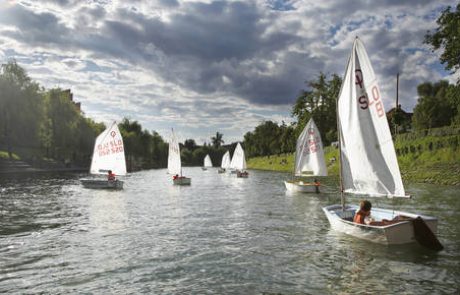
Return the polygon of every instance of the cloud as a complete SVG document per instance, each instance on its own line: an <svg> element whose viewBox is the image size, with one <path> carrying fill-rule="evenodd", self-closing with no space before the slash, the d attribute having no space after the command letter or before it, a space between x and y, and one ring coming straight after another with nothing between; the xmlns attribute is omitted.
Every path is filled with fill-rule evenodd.
<svg viewBox="0 0 460 295"><path fill-rule="evenodd" d="M276 0L236 1L201 1L171 0L143 1L64 0L28 1L23 0L0 6L0 55L4 60L13 57L26 67L32 77L47 87L71 88L87 115L99 120L117 119L127 115L149 129L168 130L168 124L186 129L190 137L203 137L202 131L210 134L224 129L230 137L237 139L263 120L289 120L289 110L306 81L315 79L320 72L343 74L353 40L358 34L364 42L385 97L387 109L393 105L395 93L395 75L400 72L400 99L404 109L411 110L417 101L416 86L420 83L444 78L451 79L451 75L441 70L436 53L432 53L423 42L425 32L436 27L435 21L441 10L448 5L455 5L454 1L338 1Z"/></svg>

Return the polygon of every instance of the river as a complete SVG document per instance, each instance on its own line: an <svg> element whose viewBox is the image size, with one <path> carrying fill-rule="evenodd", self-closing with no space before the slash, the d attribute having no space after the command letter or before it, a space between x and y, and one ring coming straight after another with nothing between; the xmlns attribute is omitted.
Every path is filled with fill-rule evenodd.
<svg viewBox="0 0 460 295"><path fill-rule="evenodd" d="M460 286L460 187L417 184L406 184L406 190L414 196L409 200L373 199L374 208L378 206L435 216L439 218L438 237L446 248L438 253L427 250L416 244L401 246L386 246L360 240L332 231L321 207L341 201L337 192L337 181L331 177L323 180L327 190L320 194L287 194L282 180L288 178L288 174L275 172L251 171L248 179L238 179L234 176L217 174L215 168L205 173L199 168L184 168L186 175L192 177L192 186L175 188L165 170L154 170L132 173L125 177L125 189L121 191L101 191L82 188L78 179L87 175L61 174L20 175L0 178L0 293L59 293L119 294L136 293L159 294L413 294L458 294ZM358 203L360 199L350 199L349 202Z"/></svg>

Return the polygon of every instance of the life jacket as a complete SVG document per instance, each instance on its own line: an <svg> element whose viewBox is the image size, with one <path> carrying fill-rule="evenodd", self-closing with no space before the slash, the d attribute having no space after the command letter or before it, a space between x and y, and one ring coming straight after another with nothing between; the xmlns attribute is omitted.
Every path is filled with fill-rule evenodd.
<svg viewBox="0 0 460 295"><path fill-rule="evenodd" d="M361 224L365 224L365 222L364 221L366 216L364 212L360 210L355 214L353 221L355 223Z"/></svg>
<svg viewBox="0 0 460 295"><path fill-rule="evenodd" d="M108 176L108 180L111 181L115 180L115 174L114 173L110 173Z"/></svg>

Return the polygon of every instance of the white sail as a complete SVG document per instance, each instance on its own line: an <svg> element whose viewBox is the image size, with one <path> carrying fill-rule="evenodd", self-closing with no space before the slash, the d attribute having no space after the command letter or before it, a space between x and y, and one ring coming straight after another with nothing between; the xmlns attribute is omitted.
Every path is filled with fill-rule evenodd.
<svg viewBox="0 0 460 295"><path fill-rule="evenodd" d="M338 126L340 134L342 179L344 191L357 194L367 194L377 196L404 196L405 194L393 142L387 120L381 95L374 72L362 42L356 37L348 64L338 101Z"/></svg>
<svg viewBox="0 0 460 295"><path fill-rule="evenodd" d="M172 133L171 138L169 143L168 158L168 173L174 175L181 175L181 164L180 151L179 144L173 130L172 129Z"/></svg>
<svg viewBox="0 0 460 295"><path fill-rule="evenodd" d="M231 161L230 168L241 170L246 169L246 163L244 151L241 146L240 143L238 143L233 155L233 157Z"/></svg>
<svg viewBox="0 0 460 295"><path fill-rule="evenodd" d="M204 157L204 167L211 167L213 166L212 163L211 159L209 155L206 155L205 159Z"/></svg>
<svg viewBox="0 0 460 295"><path fill-rule="evenodd" d="M230 152L228 151L223 155L221 163L221 167L225 169L230 168L231 161L230 158Z"/></svg>
<svg viewBox="0 0 460 295"><path fill-rule="evenodd" d="M117 126L116 121L110 127L105 130L96 138L90 171L91 174L107 174L108 170L112 170L113 173L117 175L126 175L126 165L123 141L121 134Z"/></svg>
<svg viewBox="0 0 460 295"><path fill-rule="evenodd" d="M310 174L314 176L327 176L327 169L324 157L324 152L321 137L319 131L314 122L313 119L310 119L297 140L295 166L295 175Z"/></svg>

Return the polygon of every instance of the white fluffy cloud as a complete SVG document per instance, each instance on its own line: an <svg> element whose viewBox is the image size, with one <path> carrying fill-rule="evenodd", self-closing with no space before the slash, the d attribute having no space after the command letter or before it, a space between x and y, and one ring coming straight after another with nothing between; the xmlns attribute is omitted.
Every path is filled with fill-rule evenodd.
<svg viewBox="0 0 460 295"><path fill-rule="evenodd" d="M46 87L71 88L77 101L81 101L84 112L97 121L108 121L126 116L138 121L146 128L167 136L170 127L174 127L185 138L208 140L217 131L223 133L226 142L242 139L242 135L264 120L290 121L290 108L300 90L305 87L305 81L313 79L321 72L342 74L354 37L358 34L364 42L385 95L387 109L393 104L396 72L400 72L400 99L404 109L411 110L416 102L416 86L425 81L435 81L442 78L451 79L439 64L438 57L423 44L424 33L436 26L435 21L441 10L456 3L450 0L434 1L313 1L307 0L201 1L159 0L155 1L77 0L16 1L9 0L0 3L0 58L3 63L12 57L27 69L31 77Z"/></svg>

